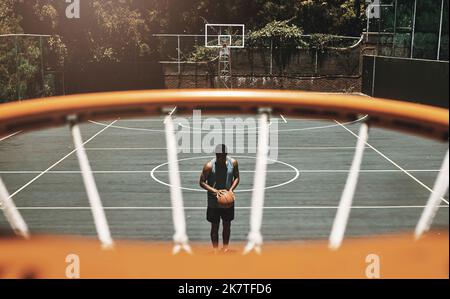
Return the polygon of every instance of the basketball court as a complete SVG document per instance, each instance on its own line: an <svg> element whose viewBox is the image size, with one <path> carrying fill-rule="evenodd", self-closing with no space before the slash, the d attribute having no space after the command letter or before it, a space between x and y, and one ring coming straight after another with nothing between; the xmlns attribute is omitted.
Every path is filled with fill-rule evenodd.
<svg viewBox="0 0 450 299"><path fill-rule="evenodd" d="M299 240L324 239L328 237L350 167L356 146L359 123L284 118L274 115L278 122L278 160L268 165L267 184L262 232L265 240ZM164 118L120 119L110 121L92 121L81 126L82 134L113 237L122 239L159 240L171 241L173 233L164 126ZM14 200L33 233L47 233L95 236L95 228L70 134L66 127L12 136L1 141L0 173ZM358 185L349 221L347 235L361 236L412 231L419 218L438 172L447 148L445 144L374 127L370 132L369 146L364 156ZM206 221L206 192L197 186L202 166L214 156L202 149L200 153L178 154L186 216L188 237L195 241L207 241L209 237L209 225ZM232 242L245 240L248 233L252 189L256 155L249 149L244 149L243 153L229 154L240 162L241 182L237 190L237 215L232 227ZM442 201L434 226L448 228L448 194ZM2 227L7 229L8 225L2 216ZM223 123L225 116L217 116ZM245 135L248 130L235 134Z"/></svg>

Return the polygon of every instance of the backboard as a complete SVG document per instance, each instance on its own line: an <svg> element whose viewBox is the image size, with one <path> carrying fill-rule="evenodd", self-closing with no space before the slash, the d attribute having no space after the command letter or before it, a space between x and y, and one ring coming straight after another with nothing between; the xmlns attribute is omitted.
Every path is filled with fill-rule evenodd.
<svg viewBox="0 0 450 299"><path fill-rule="evenodd" d="M245 24L205 24L205 47L212 48L218 48L223 47L224 42L230 48L245 48Z"/></svg>

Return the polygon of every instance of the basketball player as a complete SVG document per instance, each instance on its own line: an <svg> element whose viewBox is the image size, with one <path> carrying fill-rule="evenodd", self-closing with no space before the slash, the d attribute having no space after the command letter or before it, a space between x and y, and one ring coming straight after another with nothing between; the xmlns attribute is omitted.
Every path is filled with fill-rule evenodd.
<svg viewBox="0 0 450 299"><path fill-rule="evenodd" d="M223 252L228 252L228 248L231 231L231 222L234 218L234 202L231 207L221 207L217 201L217 197L226 190L234 192L240 182L240 178L237 160L231 158L227 156L227 148L223 143L215 147L216 158L205 164L199 182L200 186L207 191L207 203L208 203L206 219L211 223L211 240L215 252L217 252L219 244L219 233L220 219L222 219L223 231L222 230L223 244Z"/></svg>

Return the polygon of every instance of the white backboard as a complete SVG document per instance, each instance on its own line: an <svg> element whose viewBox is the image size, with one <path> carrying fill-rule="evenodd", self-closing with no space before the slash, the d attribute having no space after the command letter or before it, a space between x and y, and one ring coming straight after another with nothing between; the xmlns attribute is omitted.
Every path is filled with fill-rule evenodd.
<svg viewBox="0 0 450 299"><path fill-rule="evenodd" d="M245 48L245 24L205 24L205 47L212 48L218 48L223 47L223 43L225 42L229 48Z"/></svg>

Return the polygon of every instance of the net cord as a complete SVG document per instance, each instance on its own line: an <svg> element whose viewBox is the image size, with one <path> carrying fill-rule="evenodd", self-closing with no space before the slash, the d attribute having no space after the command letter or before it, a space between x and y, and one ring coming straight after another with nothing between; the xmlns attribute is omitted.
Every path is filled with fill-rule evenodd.
<svg viewBox="0 0 450 299"><path fill-rule="evenodd" d="M260 115L259 124L258 146L254 180L253 187L250 221L250 230L248 236L248 242L244 249L243 254L247 254L254 250L257 254L261 253L261 247L263 243L263 238L261 232L261 228L262 224L266 182L268 154L269 150L269 120L267 112Z"/></svg>
<svg viewBox="0 0 450 299"><path fill-rule="evenodd" d="M188 238L186 230L186 224L183 201L179 168L177 154L177 145L173 121L171 115L167 115L164 119L168 161L170 188L170 196L172 208L172 215L174 228L175 232L173 236L173 240L175 244L172 252L175 256L182 250L186 251L187 253L192 254L192 250L188 243Z"/></svg>
<svg viewBox="0 0 450 299"><path fill-rule="evenodd" d="M83 143L79 125L74 122L71 122L70 127L80 168L83 180L88 197L97 233L103 249L110 249L114 247L114 243L110 231L99 193L95 181L89 161Z"/></svg>
<svg viewBox="0 0 450 299"><path fill-rule="evenodd" d="M440 170L434 185L433 190L430 194L428 201L415 228L415 238L418 239L426 232L430 229L431 225L436 214L439 209L440 204L442 199L445 195L448 189L449 185L449 152L448 149Z"/></svg>
<svg viewBox="0 0 450 299"><path fill-rule="evenodd" d="M0 177L0 205L7 220L16 235L20 236L24 238L29 238L29 231L26 223L20 213L17 209L4 184L2 179Z"/></svg>
<svg viewBox="0 0 450 299"><path fill-rule="evenodd" d="M359 176L362 161L366 143L368 140L368 134L369 128L367 124L363 123L360 128L359 135L354 157L352 163L347 179L333 224L329 239L329 248L335 250L339 249L343 241L348 221L350 214L351 208L355 193Z"/></svg>

